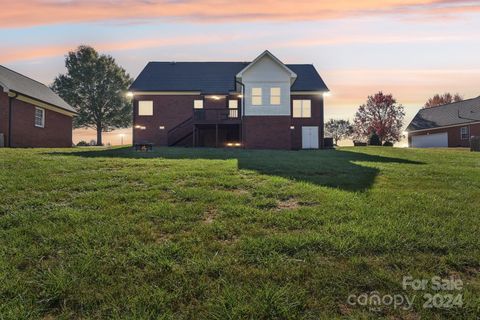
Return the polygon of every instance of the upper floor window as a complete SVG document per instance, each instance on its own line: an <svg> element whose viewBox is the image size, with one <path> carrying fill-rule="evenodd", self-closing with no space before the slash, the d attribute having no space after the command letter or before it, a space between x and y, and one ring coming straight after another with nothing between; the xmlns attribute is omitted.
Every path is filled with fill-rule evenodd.
<svg viewBox="0 0 480 320"><path fill-rule="evenodd" d="M35 126L37 127L44 128L45 124L45 110L41 108L36 107L35 110Z"/></svg>
<svg viewBox="0 0 480 320"><path fill-rule="evenodd" d="M238 109L238 100L229 100L229 109Z"/></svg>
<svg viewBox="0 0 480 320"><path fill-rule="evenodd" d="M262 105L262 88L252 88L252 105Z"/></svg>
<svg viewBox="0 0 480 320"><path fill-rule="evenodd" d="M465 126L466 127L461 127L461 140L468 140L469 138L469 127Z"/></svg>
<svg viewBox="0 0 480 320"><path fill-rule="evenodd" d="M139 101L138 106L138 115L141 116L153 116L153 101Z"/></svg>
<svg viewBox="0 0 480 320"><path fill-rule="evenodd" d="M310 118L311 116L311 100L293 100L293 117L296 118Z"/></svg>
<svg viewBox="0 0 480 320"><path fill-rule="evenodd" d="M204 105L204 101L202 100L194 100L194 109L203 109Z"/></svg>
<svg viewBox="0 0 480 320"><path fill-rule="evenodd" d="M273 105L280 105L281 103L281 88L277 87L272 87L270 90L270 104Z"/></svg>

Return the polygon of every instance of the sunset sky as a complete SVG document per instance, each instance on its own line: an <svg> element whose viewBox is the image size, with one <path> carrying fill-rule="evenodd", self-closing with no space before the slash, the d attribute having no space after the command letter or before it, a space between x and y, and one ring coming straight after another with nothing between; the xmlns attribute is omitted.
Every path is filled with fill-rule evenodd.
<svg viewBox="0 0 480 320"><path fill-rule="evenodd" d="M229 1L225 0L111 0L107 1L41 0L2 1L0 15L0 64L48 84L60 73L65 72L64 55L81 44L91 45L101 52L111 55L135 78L148 61L250 61L267 48L285 63L313 63L333 93L326 101L325 118L352 118L357 107L365 101L368 95L381 90L394 95L407 109L406 125L429 96L447 91L458 92L466 98L480 96L480 1L444 0L368 0L364 1L266 0ZM105 142L120 143L120 133L125 133L124 142L129 142L130 130L123 130L105 136ZM75 131L75 140L95 138L84 131Z"/></svg>

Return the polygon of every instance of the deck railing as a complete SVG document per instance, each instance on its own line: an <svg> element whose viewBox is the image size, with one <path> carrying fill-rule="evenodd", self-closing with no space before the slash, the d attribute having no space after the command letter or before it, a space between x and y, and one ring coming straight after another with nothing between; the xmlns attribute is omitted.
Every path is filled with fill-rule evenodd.
<svg viewBox="0 0 480 320"><path fill-rule="evenodd" d="M217 108L215 109L195 109L193 118L195 121L218 122L235 119L240 119L240 114L239 109Z"/></svg>

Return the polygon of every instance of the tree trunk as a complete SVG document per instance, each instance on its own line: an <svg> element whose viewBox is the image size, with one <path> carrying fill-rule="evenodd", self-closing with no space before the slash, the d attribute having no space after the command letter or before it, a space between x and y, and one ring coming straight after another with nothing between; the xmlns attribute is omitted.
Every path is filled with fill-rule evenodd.
<svg viewBox="0 0 480 320"><path fill-rule="evenodd" d="M97 146L101 146L103 145L102 140L102 130L101 126L97 126Z"/></svg>

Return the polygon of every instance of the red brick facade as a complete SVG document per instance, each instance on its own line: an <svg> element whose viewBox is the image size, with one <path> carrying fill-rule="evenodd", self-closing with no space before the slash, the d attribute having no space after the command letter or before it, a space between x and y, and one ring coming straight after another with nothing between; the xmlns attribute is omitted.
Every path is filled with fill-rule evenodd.
<svg viewBox="0 0 480 320"><path fill-rule="evenodd" d="M72 147L72 117L50 110L43 108L45 111L45 124L43 128L35 127L35 106L31 104L12 98L11 133L10 141L12 147ZM8 126L9 122L9 99L6 93L0 93L0 133L3 133L5 137L5 145L8 146L9 139L8 134L9 130Z"/></svg>
<svg viewBox="0 0 480 320"><path fill-rule="evenodd" d="M204 100L204 110L213 109L228 108L228 99L236 99L235 95L227 97L221 95L219 99L197 95L136 95L133 103L134 117L133 139L134 143L148 142L160 146L168 146L168 132L193 116L193 110L194 100ZM319 126L319 145L323 147L323 96L319 94L313 95L292 95L291 100L304 99L311 100L311 118L294 118L290 116L244 116L241 125L242 139L245 148L256 149L302 149L302 126ZM153 116L138 116L138 101L153 101ZM205 136L198 138L199 145L211 145L213 131L199 126ZM225 131L221 131L218 138L225 141ZM241 110L241 99L237 106ZM209 143L200 143L208 139ZM218 146L224 146L223 142Z"/></svg>
<svg viewBox="0 0 480 320"><path fill-rule="evenodd" d="M408 132L408 140L409 146L411 146L412 140L411 136L425 135L429 134L442 133L447 132L448 136L448 147L470 147L470 139L461 139L461 127L469 127L469 137L474 136L480 136L480 122L475 124L464 124L453 127L433 129L429 130L414 132Z"/></svg>

